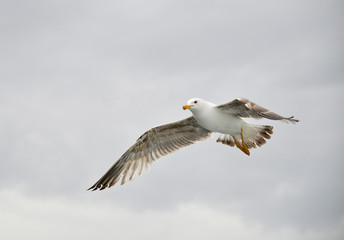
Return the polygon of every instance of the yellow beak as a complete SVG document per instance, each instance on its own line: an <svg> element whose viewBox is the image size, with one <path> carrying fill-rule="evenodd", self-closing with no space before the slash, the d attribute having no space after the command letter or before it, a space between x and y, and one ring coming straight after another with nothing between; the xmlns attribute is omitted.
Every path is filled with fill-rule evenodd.
<svg viewBox="0 0 344 240"><path fill-rule="evenodd" d="M183 111L184 110L190 109L193 105L184 105L183 107Z"/></svg>

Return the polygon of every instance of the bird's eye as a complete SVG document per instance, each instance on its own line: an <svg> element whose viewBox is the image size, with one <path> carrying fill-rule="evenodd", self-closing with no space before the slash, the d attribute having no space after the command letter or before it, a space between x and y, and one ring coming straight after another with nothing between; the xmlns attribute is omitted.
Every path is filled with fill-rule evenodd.
<svg viewBox="0 0 344 240"><path fill-rule="evenodd" d="M197 101L194 101L195 104L197 104Z"/></svg>

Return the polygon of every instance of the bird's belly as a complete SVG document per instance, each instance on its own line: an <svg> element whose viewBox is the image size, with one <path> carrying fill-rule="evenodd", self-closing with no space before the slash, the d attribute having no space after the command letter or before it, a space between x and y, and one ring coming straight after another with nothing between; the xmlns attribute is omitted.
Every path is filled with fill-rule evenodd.
<svg viewBox="0 0 344 240"><path fill-rule="evenodd" d="M204 128L208 130L213 132L217 132L225 134L235 135L240 134L240 132L244 122L243 120L235 116L227 114L219 114L215 116L210 115L206 116L196 117L197 122Z"/></svg>

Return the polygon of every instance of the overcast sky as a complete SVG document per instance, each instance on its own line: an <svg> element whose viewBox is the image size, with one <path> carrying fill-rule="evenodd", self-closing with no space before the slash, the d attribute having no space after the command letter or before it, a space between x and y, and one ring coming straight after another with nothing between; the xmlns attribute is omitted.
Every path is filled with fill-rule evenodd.
<svg viewBox="0 0 344 240"><path fill-rule="evenodd" d="M303 240L344 239L344 171L343 144L344 42L344 5L342 1L255 1L251 0L243 1L156 1L5 1L0 4L1 43L0 48L0 239L7 239L175 239L262 239ZM262 148L252 150L249 158L238 149L216 143L216 136L167 156L154 163L149 171L122 186L94 192L87 191L141 134L152 127L189 117L191 113L181 108L192 97L199 97L218 104L230 101L237 97L245 97L279 114L287 116L295 115L301 122L295 125L263 120L256 122L275 126L273 136Z"/></svg>

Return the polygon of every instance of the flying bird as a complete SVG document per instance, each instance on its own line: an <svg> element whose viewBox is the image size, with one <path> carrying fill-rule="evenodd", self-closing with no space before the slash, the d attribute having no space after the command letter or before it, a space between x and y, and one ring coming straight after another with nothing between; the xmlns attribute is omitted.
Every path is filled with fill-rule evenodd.
<svg viewBox="0 0 344 240"><path fill-rule="evenodd" d="M272 120L278 120L288 123L294 123L299 122L293 116L286 118L268 110L245 98L237 98L230 102L221 105L217 105L199 98L194 98L189 100L183 107L183 110L191 110L192 116L182 120L152 128L139 137L137 140L101 178L91 187L87 190L101 190L112 187L121 179L121 185L125 183L127 179L132 180L135 173L139 175L142 173L143 169L148 167L152 162L163 156L182 148L208 138L215 132L220 133L217 141L232 147L236 147L246 154L250 155L249 149L259 147L266 143L266 139L270 139L270 136L273 132L273 127L266 125L257 125L246 122L242 118L266 118Z"/></svg>

